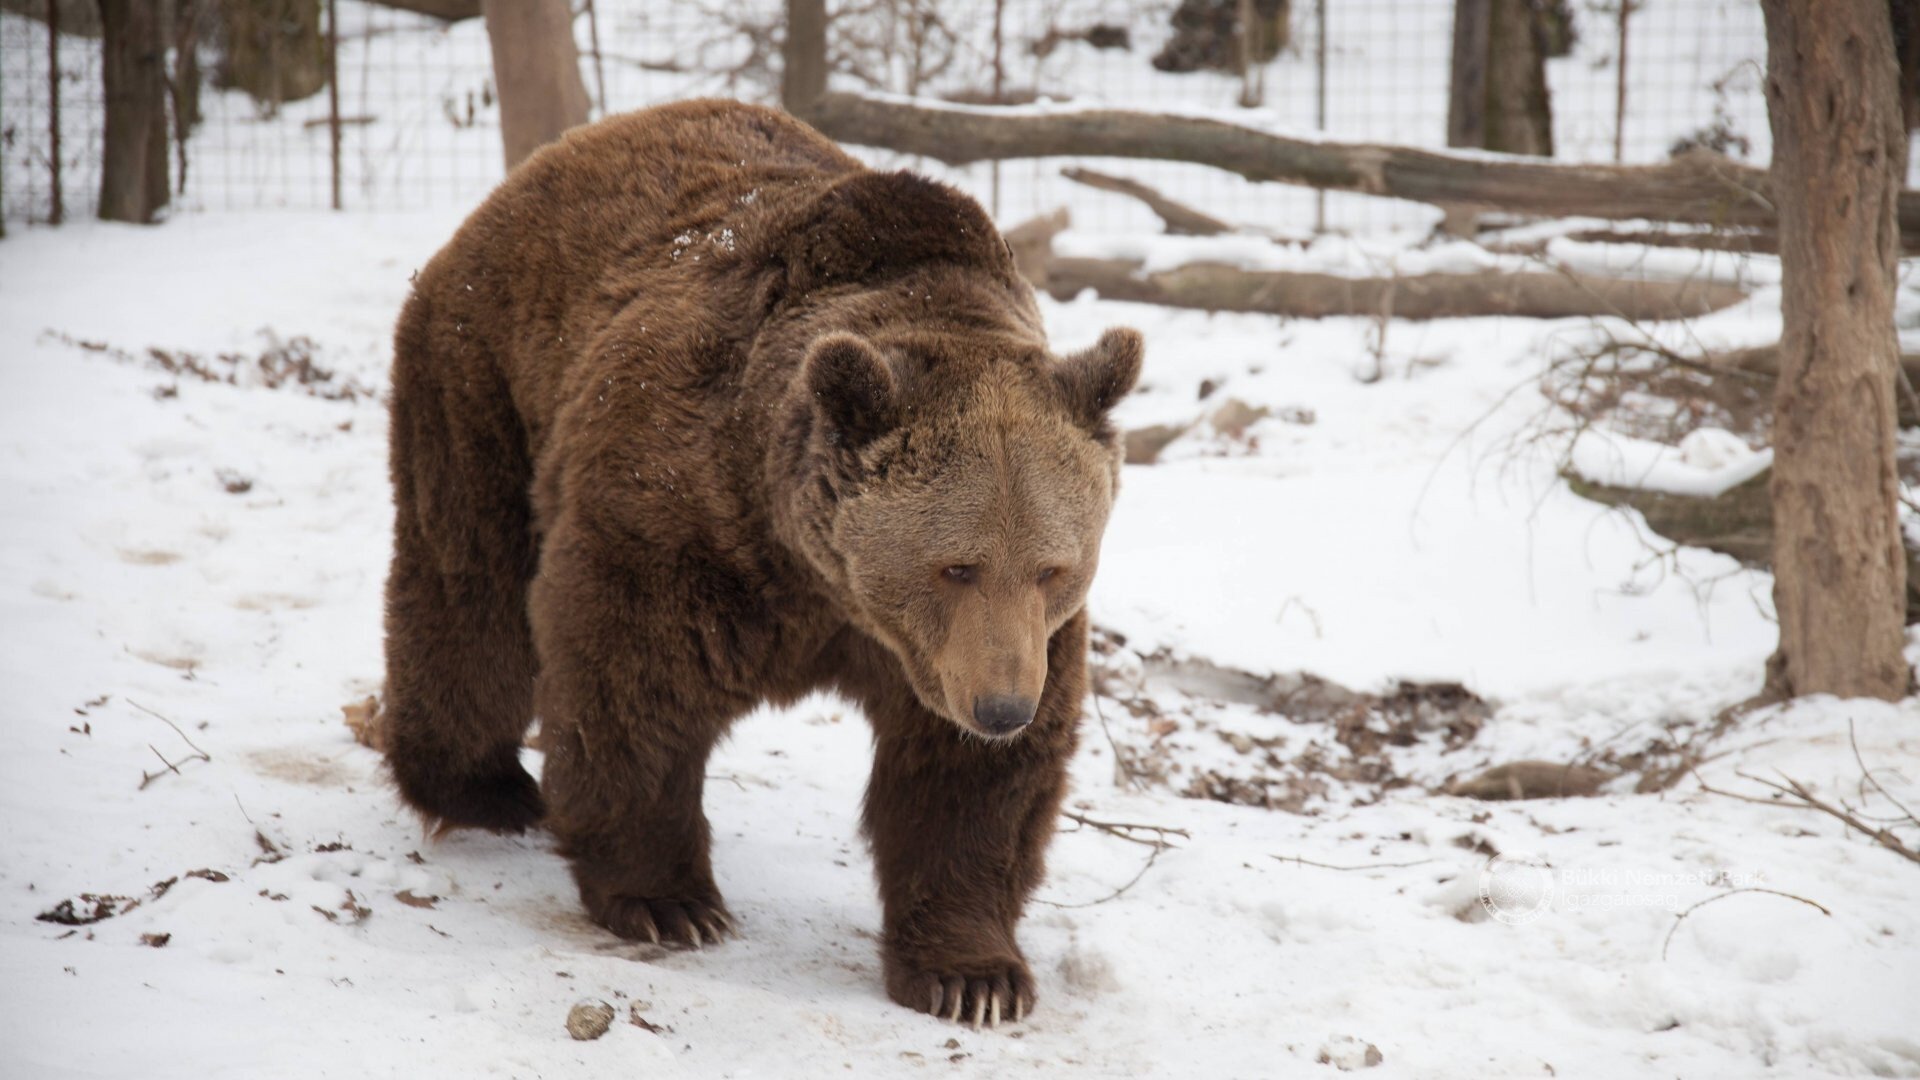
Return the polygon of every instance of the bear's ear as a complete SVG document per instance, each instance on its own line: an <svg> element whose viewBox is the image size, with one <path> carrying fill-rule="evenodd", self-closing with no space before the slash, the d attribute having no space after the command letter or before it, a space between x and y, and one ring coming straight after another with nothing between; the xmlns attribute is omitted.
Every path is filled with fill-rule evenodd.
<svg viewBox="0 0 1920 1080"><path fill-rule="evenodd" d="M849 333L832 333L814 342L806 361L806 379L818 411L827 426L828 440L856 449L890 430L896 423L896 387L886 362L869 344Z"/></svg>
<svg viewBox="0 0 1920 1080"><path fill-rule="evenodd" d="M1141 372L1144 342L1137 331L1125 327L1106 330L1095 345L1085 351L1063 358L1053 369L1054 378L1071 415L1083 427L1098 434L1102 429L1108 413L1134 386Z"/></svg>

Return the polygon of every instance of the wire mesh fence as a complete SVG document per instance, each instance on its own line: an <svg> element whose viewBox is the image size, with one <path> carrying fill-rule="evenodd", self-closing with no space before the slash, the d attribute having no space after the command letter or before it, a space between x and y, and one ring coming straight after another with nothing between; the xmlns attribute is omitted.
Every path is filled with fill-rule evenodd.
<svg viewBox="0 0 1920 1080"><path fill-rule="evenodd" d="M1233 64L1180 73L1164 70L1183 10L1221 5L1176 0L843 0L830 6L829 58L834 87L966 102L1068 101L1204 113L1245 124L1348 141L1440 147L1446 144L1453 5L1439 0L1295 0L1281 4L1274 55L1242 72ZM173 213L262 208L320 209L330 207L337 170L342 208L368 211L470 206L502 177L498 114L485 29L478 18L449 23L361 0L333 0L326 28L336 41L337 94L267 102L218 84L217 34L204 38L202 116L174 167ZM1770 148L1763 94L1765 39L1757 0L1634 0L1623 20L1619 0L1564 0L1571 26L1565 54L1547 61L1555 157L1570 161L1654 162L1685 146L1703 146L1761 165ZM593 0L575 21L583 74L598 115L701 94L776 100L785 15L782 0ZM12 0L0 18L0 195L9 223L90 216L98 190L103 106L98 38L50 33L42 20L14 12L31 0ZM1247 182L1200 166L1151 161L1108 166L1234 223L1292 232L1430 227L1438 212L1426 206ZM1153 230L1157 222L1134 201L1074 186L1059 176L1063 161L1044 158L946 171L1010 221L1074 202L1077 226L1118 231ZM873 151L875 163L913 165L912 159ZM341 136L337 164L330 135L336 122Z"/></svg>

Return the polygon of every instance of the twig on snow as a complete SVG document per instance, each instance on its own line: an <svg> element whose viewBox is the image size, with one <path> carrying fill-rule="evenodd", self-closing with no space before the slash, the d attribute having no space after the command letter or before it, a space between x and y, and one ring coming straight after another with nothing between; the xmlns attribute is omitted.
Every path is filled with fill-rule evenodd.
<svg viewBox="0 0 1920 1080"><path fill-rule="evenodd" d="M1849 717L1849 740L1856 762L1861 770L1864 782L1868 784L1903 814L1905 821L1920 825L1920 818L1916 818L1912 810L1894 796L1874 777L1873 772L1865 763L1857 743L1854 720Z"/></svg>
<svg viewBox="0 0 1920 1080"><path fill-rule="evenodd" d="M1814 795L1800 782L1782 773L1780 783L1735 770L1735 775L1787 797L1791 802L1757 798L1712 787L1696 775L1702 790L1708 793L1764 805L1820 811L1836 819L1911 862L1920 864L1920 853L1909 847L1890 829L1869 824L1850 811L1833 806Z"/></svg>
<svg viewBox="0 0 1920 1080"><path fill-rule="evenodd" d="M1061 903L1042 899L1037 901L1048 906L1065 909L1090 907L1117 899L1137 884L1154 865L1161 853L1174 847L1169 838L1175 836L1190 840L1190 834L1184 829L1147 824L1103 821L1070 811L1062 810L1062 816L1080 825L1150 849L1147 857L1133 877L1106 896L1090 901L1075 903ZM1149 832L1151 836L1135 835Z"/></svg>
<svg viewBox="0 0 1920 1080"><path fill-rule="evenodd" d="M193 754L181 759L181 762L196 760L211 763L211 757L193 742L177 724L158 712L128 698L128 704L160 720L174 730L179 737L193 750ZM176 775L182 775L177 762L171 761L149 742L149 748L161 761L166 769L150 773L143 771L138 790L145 790L151 782L164 776L169 771Z"/></svg>
<svg viewBox="0 0 1920 1080"><path fill-rule="evenodd" d="M1101 821L1070 811L1062 811L1062 816L1085 827L1092 828L1127 841L1157 848L1171 847L1167 837L1174 836L1190 839L1189 833L1183 829L1147 824ZM1156 836L1149 838L1134 834L1151 831Z"/></svg>
<svg viewBox="0 0 1920 1080"><path fill-rule="evenodd" d="M1127 785L1136 791L1145 790L1145 785L1135 773L1134 768L1122 752L1111 732L1101 704L1101 692L1096 680L1090 688L1095 711L1105 737L1114 756L1115 768L1119 776L1126 781Z"/></svg>
<svg viewBox="0 0 1920 1080"><path fill-rule="evenodd" d="M1270 855L1269 857L1284 863L1293 863L1304 866L1308 866L1337 871L1358 871L1382 869L1415 867L1432 863L1433 859L1423 859L1405 862L1387 862L1351 865L1340 865L1320 862L1295 855Z"/></svg>
<svg viewBox="0 0 1920 1080"><path fill-rule="evenodd" d="M1117 899L1139 882L1152 867L1161 853L1168 849L1168 845L1156 845L1151 848L1148 856L1134 876L1111 893L1096 900L1077 903L1061 903L1040 899L1036 902L1052 907L1062 909L1071 909L1091 907Z"/></svg>
<svg viewBox="0 0 1920 1080"><path fill-rule="evenodd" d="M1815 908L1826 916L1831 916L1832 912L1824 906L1814 901L1801 896L1777 890L1754 886L1731 889L1697 902L1677 914L1674 922L1663 941L1662 960L1666 961L1672 939L1680 926L1688 916L1701 907L1740 893L1762 893L1790 899Z"/></svg>

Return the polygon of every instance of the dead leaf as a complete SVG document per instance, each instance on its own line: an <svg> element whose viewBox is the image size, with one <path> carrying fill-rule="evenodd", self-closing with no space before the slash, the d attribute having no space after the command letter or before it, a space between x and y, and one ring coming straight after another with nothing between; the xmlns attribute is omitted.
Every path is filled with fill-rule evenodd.
<svg viewBox="0 0 1920 1080"><path fill-rule="evenodd" d="M408 906L423 909L434 909L440 897L436 896L420 896L409 890L403 890L396 894L396 899Z"/></svg>
<svg viewBox="0 0 1920 1080"><path fill-rule="evenodd" d="M356 742L371 749L384 751L383 717L379 695L370 695L360 701L341 706L345 724L349 727Z"/></svg>
<svg viewBox="0 0 1920 1080"><path fill-rule="evenodd" d="M631 1024L654 1034L666 1034L671 1033L673 1029L668 1026L655 1024L643 1016L641 1012L641 1003L636 1002L630 1007L629 1020Z"/></svg>

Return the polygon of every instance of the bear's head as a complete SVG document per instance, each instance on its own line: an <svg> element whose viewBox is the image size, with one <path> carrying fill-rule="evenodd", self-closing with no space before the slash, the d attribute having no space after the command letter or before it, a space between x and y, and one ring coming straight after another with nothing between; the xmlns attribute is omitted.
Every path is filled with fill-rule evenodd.
<svg viewBox="0 0 1920 1080"><path fill-rule="evenodd" d="M1061 358L1049 355L1033 334L1012 328L932 332L922 327L867 335L828 333L813 341L804 362L806 461L800 479L808 558L833 585L851 621L895 654L921 704L970 732L992 738L1012 737L1033 719L1048 673L1048 641L1085 603L1116 489L1121 451L1107 412L1132 388L1141 370L1142 342L1134 330L1110 329L1089 350Z"/></svg>

